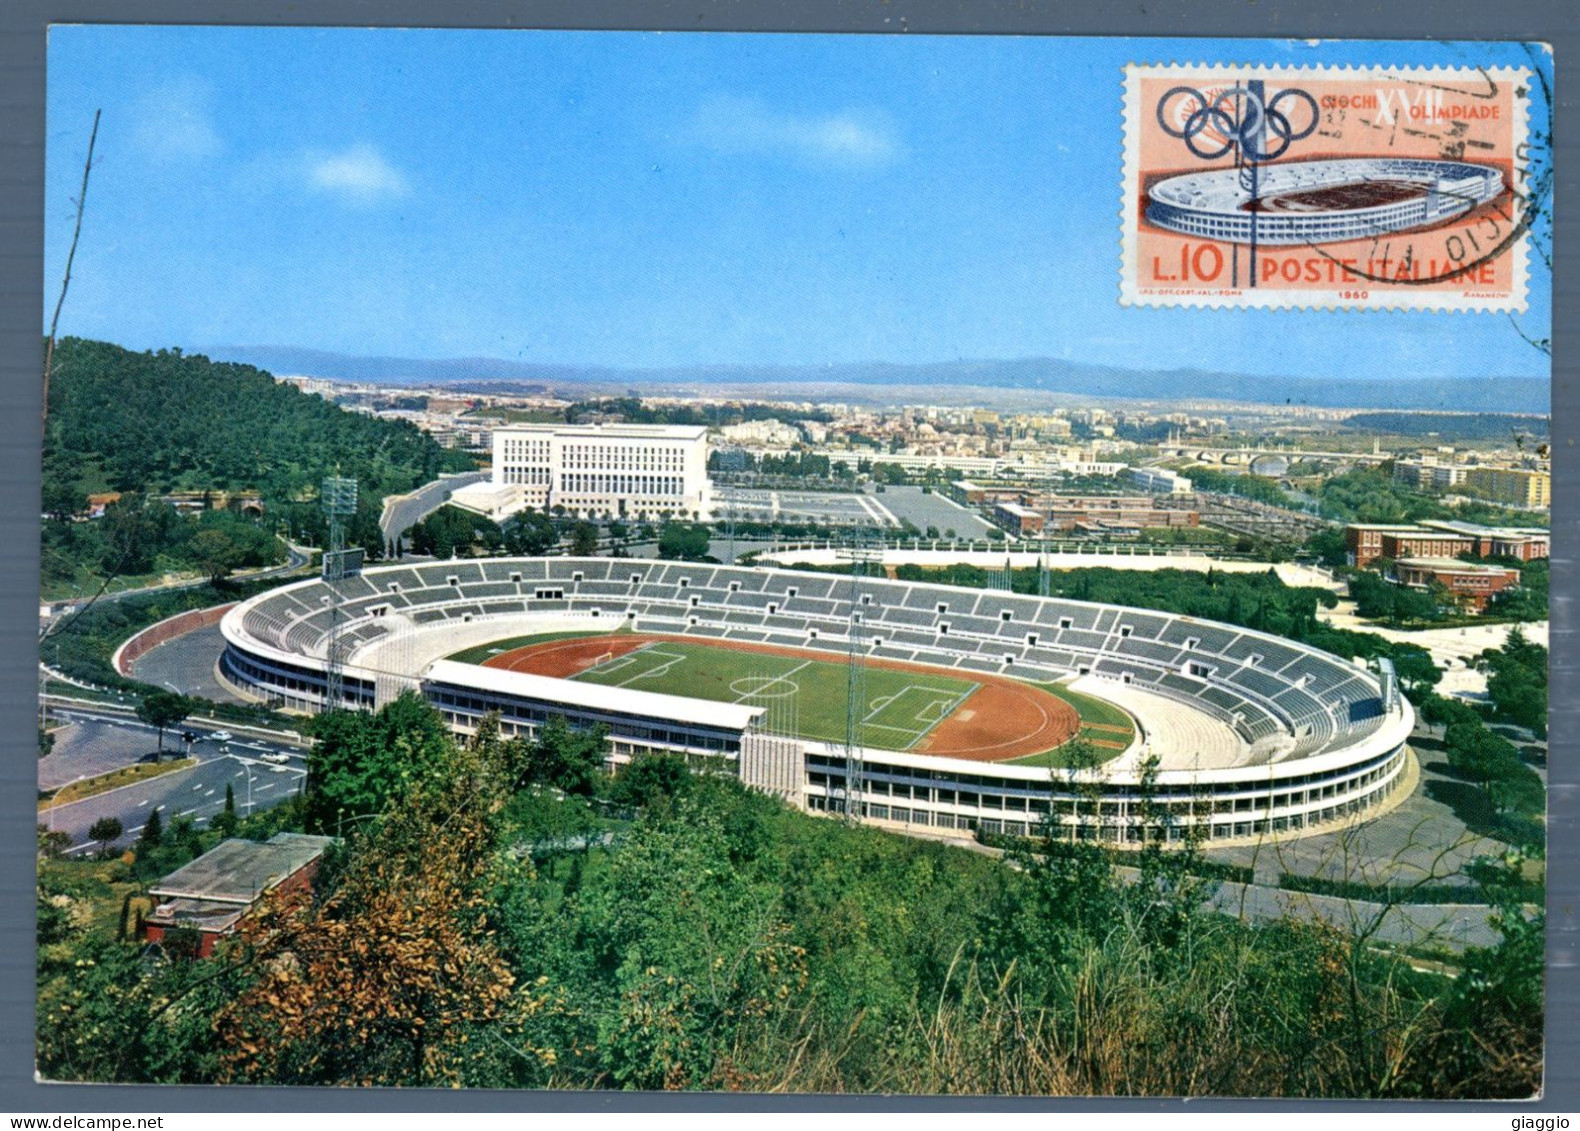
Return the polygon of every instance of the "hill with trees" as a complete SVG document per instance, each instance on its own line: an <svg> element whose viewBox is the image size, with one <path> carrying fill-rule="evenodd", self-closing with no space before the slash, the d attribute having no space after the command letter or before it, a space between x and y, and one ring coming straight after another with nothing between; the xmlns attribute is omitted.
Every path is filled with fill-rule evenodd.
<svg viewBox="0 0 1580 1131"><path fill-rule="evenodd" d="M383 548L376 522L383 496L408 491L442 472L472 469L469 457L443 448L407 422L390 422L355 414L275 380L262 370L171 350L137 353L112 344L69 338L57 345L43 455L44 570L46 582L70 577L85 565L90 573L137 574L161 568L199 569L215 577L240 566L267 564L278 557L271 538L250 536L235 521L206 515L194 523L156 498L176 491L208 495L256 491L262 502L264 530L287 529L303 540L318 543L323 526L316 502L320 481L332 473L357 479L362 499L350 540L374 551ZM95 523L73 523L73 517L85 513L89 494L121 494Z"/></svg>

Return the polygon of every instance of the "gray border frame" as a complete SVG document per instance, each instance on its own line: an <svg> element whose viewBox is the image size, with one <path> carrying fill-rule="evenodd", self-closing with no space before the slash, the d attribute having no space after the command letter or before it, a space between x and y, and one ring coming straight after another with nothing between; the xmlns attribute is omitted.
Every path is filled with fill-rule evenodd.
<svg viewBox="0 0 1580 1131"><path fill-rule="evenodd" d="M1429 6L1361 0L1165 0L1121 6L1085 0L781 0L753 5L744 0L462 0L441 6L418 0L320 0L310 8L285 0L12 0L0 6L0 737L0 896L11 912L0 920L0 1110L11 1112L399 1111L878 1110L1161 1112L1183 1110L1183 1100L671 1095L624 1094L39 1085L33 1081L33 936L34 756L30 742L35 698L39 380L42 363L42 238L45 35L51 22L242 24L842 32L1546 41L1555 50L1555 164L1569 172L1580 149L1580 122L1567 79L1568 61L1580 51L1580 23L1567 0L1440 0ZM1580 892L1576 788L1580 781L1580 659L1573 646L1576 582L1573 566L1580 528L1572 492L1580 488L1580 470L1570 464L1580 416L1580 325L1556 313L1580 310L1580 256L1571 253L1554 270L1552 404L1556 447L1552 619L1547 1081L1544 1098L1533 1105L1321 1102L1325 1111L1483 1111L1500 1116L1580 1109L1580 960L1575 903ZM1580 203L1580 177L1557 176L1554 246L1572 246ZM1320 1106L1312 1101L1224 1101L1191 1101L1191 1111L1300 1110Z"/></svg>

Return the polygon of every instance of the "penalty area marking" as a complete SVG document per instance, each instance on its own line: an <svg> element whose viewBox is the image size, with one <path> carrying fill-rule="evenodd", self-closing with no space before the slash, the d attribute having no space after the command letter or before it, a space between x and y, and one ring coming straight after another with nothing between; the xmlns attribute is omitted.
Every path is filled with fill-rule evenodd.
<svg viewBox="0 0 1580 1131"><path fill-rule="evenodd" d="M635 658L641 652L634 652L612 658L606 663L596 661L585 668L578 674L595 674L600 676L620 671L636 662Z"/></svg>
<svg viewBox="0 0 1580 1131"><path fill-rule="evenodd" d="M862 726L911 736L905 747L910 749L919 743L934 729L947 718L972 694L980 688L981 684L969 683L965 690L951 697L945 689L920 685L908 685L895 694L871 700L869 712L862 722ZM913 716L914 721L922 725L918 727L875 722L871 720L913 691L928 696Z"/></svg>
<svg viewBox="0 0 1580 1131"><path fill-rule="evenodd" d="M633 657L637 655L667 657L666 662L652 668L648 669L619 682L616 686L623 687L642 679L660 678L666 675L678 664L684 662L687 658L684 654L664 651L656 647L642 650L631 654Z"/></svg>

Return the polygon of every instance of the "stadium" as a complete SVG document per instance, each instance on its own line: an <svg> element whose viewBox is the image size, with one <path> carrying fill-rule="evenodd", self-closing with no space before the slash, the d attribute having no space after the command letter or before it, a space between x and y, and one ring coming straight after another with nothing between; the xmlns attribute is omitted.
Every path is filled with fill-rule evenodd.
<svg viewBox="0 0 1580 1131"><path fill-rule="evenodd" d="M1227 168L1167 177L1149 185L1146 219L1159 227L1184 234L1240 243L1258 243L1271 246L1318 244L1363 239L1435 225L1463 214L1502 195L1505 186L1502 172L1490 166L1462 161L1392 158L1345 159L1295 161L1258 167L1255 200L1241 169Z"/></svg>
<svg viewBox="0 0 1580 1131"><path fill-rule="evenodd" d="M1326 830L1381 806L1408 777L1412 712L1386 664L1377 672L1285 639L1227 625L1117 606L885 579L631 559L518 558L382 566L330 584L316 579L273 590L230 608L221 623L220 675L237 692L290 710L320 711L335 684L349 707L378 708L408 689L418 691L464 736L495 712L505 736L530 735L550 717L607 728L610 761L621 763L644 751L677 752L718 765L808 811L842 812L850 805L867 820L912 829L1032 833L1049 816L1076 835L1122 844L1195 835L1215 841Z"/></svg>

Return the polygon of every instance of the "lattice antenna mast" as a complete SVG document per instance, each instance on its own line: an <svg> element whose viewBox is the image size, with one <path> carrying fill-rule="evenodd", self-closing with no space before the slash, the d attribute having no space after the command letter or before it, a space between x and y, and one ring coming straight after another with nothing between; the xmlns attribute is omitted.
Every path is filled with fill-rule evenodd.
<svg viewBox="0 0 1580 1131"><path fill-rule="evenodd" d="M345 535L346 519L355 515L358 501L358 485L355 479L331 477L322 481L321 502L328 525L328 541L323 558L323 579L329 591L330 622L327 640L325 711L344 707L344 678L340 639L344 597L341 584L346 570Z"/></svg>
<svg viewBox="0 0 1580 1131"><path fill-rule="evenodd" d="M841 558L851 563L847 706L844 815L847 824L858 824L864 816L864 765L861 731L867 708L863 638L865 579L870 564L881 562L882 551L867 542L865 528L857 527L852 530L849 542L838 552Z"/></svg>
<svg viewBox="0 0 1580 1131"><path fill-rule="evenodd" d="M1044 598L1051 597L1051 574L1048 561L1046 543L1040 549L1038 563L1038 595Z"/></svg>

